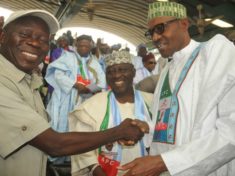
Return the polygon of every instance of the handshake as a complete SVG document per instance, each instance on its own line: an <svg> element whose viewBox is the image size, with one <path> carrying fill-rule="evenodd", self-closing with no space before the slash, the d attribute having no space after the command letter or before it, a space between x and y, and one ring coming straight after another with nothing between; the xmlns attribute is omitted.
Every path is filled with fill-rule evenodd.
<svg viewBox="0 0 235 176"><path fill-rule="evenodd" d="M119 144L124 145L133 145L139 141L137 140L139 140L143 137L145 133L149 133L149 127L147 123L146 122L135 119L134 120L130 119L126 119L118 126L113 128L117 128L117 131L119 134L120 139L118 139Z"/></svg>

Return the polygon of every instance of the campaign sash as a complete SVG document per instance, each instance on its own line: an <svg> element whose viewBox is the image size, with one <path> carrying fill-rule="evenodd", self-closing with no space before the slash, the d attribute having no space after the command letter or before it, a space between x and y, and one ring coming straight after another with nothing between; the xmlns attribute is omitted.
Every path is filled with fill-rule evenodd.
<svg viewBox="0 0 235 176"><path fill-rule="evenodd" d="M176 84L175 88L172 93L171 90L169 82L169 69L165 77L161 90L159 103L157 117L156 125L154 131L153 138L153 142L158 142L163 143L174 144L175 142L175 138L177 119L179 108L179 104L177 95L180 89L180 88L184 81L191 67L195 60L196 59L201 47L201 43L193 52L184 66L181 72L178 80Z"/></svg>
<svg viewBox="0 0 235 176"><path fill-rule="evenodd" d="M87 63L85 62L88 62L82 59L84 58L81 58L77 53L76 55L78 62L77 77L77 82L84 84L85 86L90 84L91 83L90 78L90 74L87 68Z"/></svg>
<svg viewBox="0 0 235 176"><path fill-rule="evenodd" d="M119 166L122 159L122 146L117 143L113 143L111 149L107 149L107 147L103 146L98 149L98 154L99 152L98 159L99 163L102 169L106 174L108 176L116 176L118 172L117 167L118 166ZM109 91L108 95L107 96L107 103L105 116L101 124L100 129L102 131L109 128L119 125L121 122L121 117L117 104L116 99L112 91ZM146 109L145 104L142 98L140 91L136 90L135 91L135 98L134 102L135 116L138 119L143 121L145 118L146 113ZM141 140L140 142L139 140L140 150L140 156L144 156L145 152L145 148L143 140Z"/></svg>

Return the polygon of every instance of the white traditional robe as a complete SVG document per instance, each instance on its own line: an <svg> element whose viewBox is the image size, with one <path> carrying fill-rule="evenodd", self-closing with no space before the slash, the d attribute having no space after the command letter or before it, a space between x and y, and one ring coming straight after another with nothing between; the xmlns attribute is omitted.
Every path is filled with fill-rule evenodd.
<svg viewBox="0 0 235 176"><path fill-rule="evenodd" d="M158 70L156 69L155 69L151 72L147 69L145 67L141 67L143 68L136 69L136 74L134 78L133 83L136 84L138 83L145 78L152 75L156 75L158 74Z"/></svg>
<svg viewBox="0 0 235 176"><path fill-rule="evenodd" d="M204 175L217 176L235 176L235 85L235 48L232 42L228 41L223 35L217 35L203 45L196 59L190 69L178 93L179 111L176 127L176 140L174 145L152 142L150 154L155 155L161 154L162 157L171 175L191 175L200 176ZM162 73L155 91L154 98L154 102L152 107L153 119L156 123L157 110L160 92L166 73L169 69L169 82L172 91L175 86L184 65L193 51L200 43L191 40L188 46L173 55L173 59L165 68Z"/></svg>
<svg viewBox="0 0 235 176"><path fill-rule="evenodd" d="M100 126L104 118L106 111L107 100L107 96L108 92L103 92L97 94L86 101L82 104L74 111L70 114L69 123L71 131L86 131L90 132L95 131L100 131ZM82 154L71 156L72 166L72 176L88 176L88 171L87 167L98 162L98 154L97 150L93 150L93 151ZM122 146L122 156L121 165L131 161L136 158L141 156L140 151L140 146L141 145L137 144L133 146ZM120 113L122 120L128 118L137 119L134 115L134 103L126 103L122 104L117 102ZM153 94L141 92L141 94L145 102L148 105L152 102ZM146 147L148 147L150 142L149 136L146 135L145 142ZM145 117L147 122L150 124L152 123L150 117ZM120 172L118 175L122 175Z"/></svg>
<svg viewBox="0 0 235 176"><path fill-rule="evenodd" d="M137 70L138 69L144 67L142 60L142 57L138 56L133 56L132 61L133 64L135 69Z"/></svg>
<svg viewBox="0 0 235 176"><path fill-rule="evenodd" d="M60 132L64 132L68 131L68 114L74 109L75 105L79 105L83 101L85 100L87 94L79 94L76 88L73 87L75 83L77 78L78 68L78 58L82 62L89 60L89 65L96 73L91 72L88 68L87 71L88 73L89 71L91 83L96 83L99 87L104 89L106 85L105 76L104 72L103 72L101 67L97 61L97 60L91 57L82 59L77 53L69 52L63 52L61 56L55 61L49 64L45 78L48 83L54 88L52 95L47 107L47 111L51 118L51 125L53 129ZM94 73L97 76L97 81L96 79Z"/></svg>

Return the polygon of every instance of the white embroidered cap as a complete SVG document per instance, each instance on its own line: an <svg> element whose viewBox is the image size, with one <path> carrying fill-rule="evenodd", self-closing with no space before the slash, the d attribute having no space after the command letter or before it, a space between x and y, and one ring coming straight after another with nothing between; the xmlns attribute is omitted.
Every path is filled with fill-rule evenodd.
<svg viewBox="0 0 235 176"><path fill-rule="evenodd" d="M128 63L132 64L132 58L130 53L126 51L114 51L113 53L109 55L105 58L105 62L107 67L110 66L114 65L115 64Z"/></svg>

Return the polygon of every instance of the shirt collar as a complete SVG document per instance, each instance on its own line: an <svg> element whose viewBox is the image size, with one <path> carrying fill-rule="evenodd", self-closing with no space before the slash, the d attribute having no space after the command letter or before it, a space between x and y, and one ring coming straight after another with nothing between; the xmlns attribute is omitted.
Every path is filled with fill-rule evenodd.
<svg viewBox="0 0 235 176"><path fill-rule="evenodd" d="M173 55L173 59L176 63L178 61L176 60L182 59L189 56L200 43L195 41L196 40L191 39L189 44L185 47L179 51L175 52Z"/></svg>
<svg viewBox="0 0 235 176"><path fill-rule="evenodd" d="M87 63L90 59L92 57L91 54L87 54L89 55L86 57L81 57L79 53L77 51L76 53L78 56L79 61L81 61L83 63Z"/></svg>
<svg viewBox="0 0 235 176"><path fill-rule="evenodd" d="M6 67L7 71L3 70L6 72L4 74L17 82L20 82L24 77L26 73L23 72L15 67L15 65L14 65L4 57L5 56L0 55L1 59L1 63L3 63L5 69Z"/></svg>
<svg viewBox="0 0 235 176"><path fill-rule="evenodd" d="M24 72L15 67L15 65L14 65L3 56L0 53L1 64L2 62L5 66L4 67L8 70L4 70L5 73L4 73L6 77L8 77L12 80L19 83L20 82L24 79L25 79L28 84L32 89L36 89L40 87L43 84L42 79L40 76L35 73L34 73L31 75L27 74Z"/></svg>

